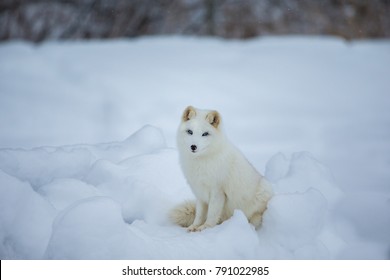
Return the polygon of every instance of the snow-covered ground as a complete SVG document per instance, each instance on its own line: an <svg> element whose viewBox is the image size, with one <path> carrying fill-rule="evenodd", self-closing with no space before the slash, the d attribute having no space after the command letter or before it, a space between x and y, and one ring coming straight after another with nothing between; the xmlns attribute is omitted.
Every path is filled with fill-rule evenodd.
<svg viewBox="0 0 390 280"><path fill-rule="evenodd" d="M269 37L246 41L173 37L156 37L133 40L66 42L48 42L37 46L22 42L0 43L0 259L324 259L389 259L390 253L390 41L365 41L349 42L329 37ZM225 130L232 142L236 144L260 172L274 184L275 194L265 214L262 227L255 231L240 211L223 224L199 233L189 233L167 221L167 212L178 203L193 197L179 168L175 143L175 134L182 111L187 105L218 110L222 114Z"/></svg>

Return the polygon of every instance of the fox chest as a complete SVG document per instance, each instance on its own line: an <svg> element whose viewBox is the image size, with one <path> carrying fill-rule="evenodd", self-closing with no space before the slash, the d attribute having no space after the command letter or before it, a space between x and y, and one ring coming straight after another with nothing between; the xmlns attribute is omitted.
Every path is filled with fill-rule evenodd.
<svg viewBox="0 0 390 280"><path fill-rule="evenodd" d="M202 200L206 202L209 200L211 192L217 189L223 188L224 182L227 177L227 172L223 165L219 164L220 165L207 162L199 163L191 163L183 166L183 171L186 178L192 190L197 198Z"/></svg>

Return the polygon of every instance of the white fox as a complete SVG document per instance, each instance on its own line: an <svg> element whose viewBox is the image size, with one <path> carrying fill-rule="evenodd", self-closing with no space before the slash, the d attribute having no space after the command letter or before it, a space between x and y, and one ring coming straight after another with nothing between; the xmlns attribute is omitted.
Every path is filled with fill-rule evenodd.
<svg viewBox="0 0 390 280"><path fill-rule="evenodd" d="M196 202L186 202L172 210L170 217L173 222L184 227L188 227L188 231L200 231L206 228L212 227L228 219L232 216L235 209L240 209L246 216L251 224L258 228L262 221L262 215L272 194L271 186L263 176L258 173L237 148L228 141L221 129L221 115L216 111L202 110L189 106L184 111L177 135L177 142L182 170L196 198Z"/></svg>

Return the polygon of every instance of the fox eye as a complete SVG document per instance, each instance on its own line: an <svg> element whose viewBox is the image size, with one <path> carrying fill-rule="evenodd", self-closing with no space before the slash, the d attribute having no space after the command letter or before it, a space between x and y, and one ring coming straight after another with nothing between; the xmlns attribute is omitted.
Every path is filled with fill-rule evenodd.
<svg viewBox="0 0 390 280"><path fill-rule="evenodd" d="M201 135L204 136L208 136L209 134L209 132L205 132Z"/></svg>
<svg viewBox="0 0 390 280"><path fill-rule="evenodd" d="M193 135L193 131L192 130L188 130L186 131L189 135Z"/></svg>

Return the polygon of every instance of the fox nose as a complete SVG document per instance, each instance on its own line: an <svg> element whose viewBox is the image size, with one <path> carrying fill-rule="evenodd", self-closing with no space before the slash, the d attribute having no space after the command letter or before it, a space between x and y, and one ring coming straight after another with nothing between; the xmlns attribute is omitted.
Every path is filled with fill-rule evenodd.
<svg viewBox="0 0 390 280"><path fill-rule="evenodd" d="M193 153L194 152L197 150L197 146L195 145L191 145L191 149Z"/></svg>

